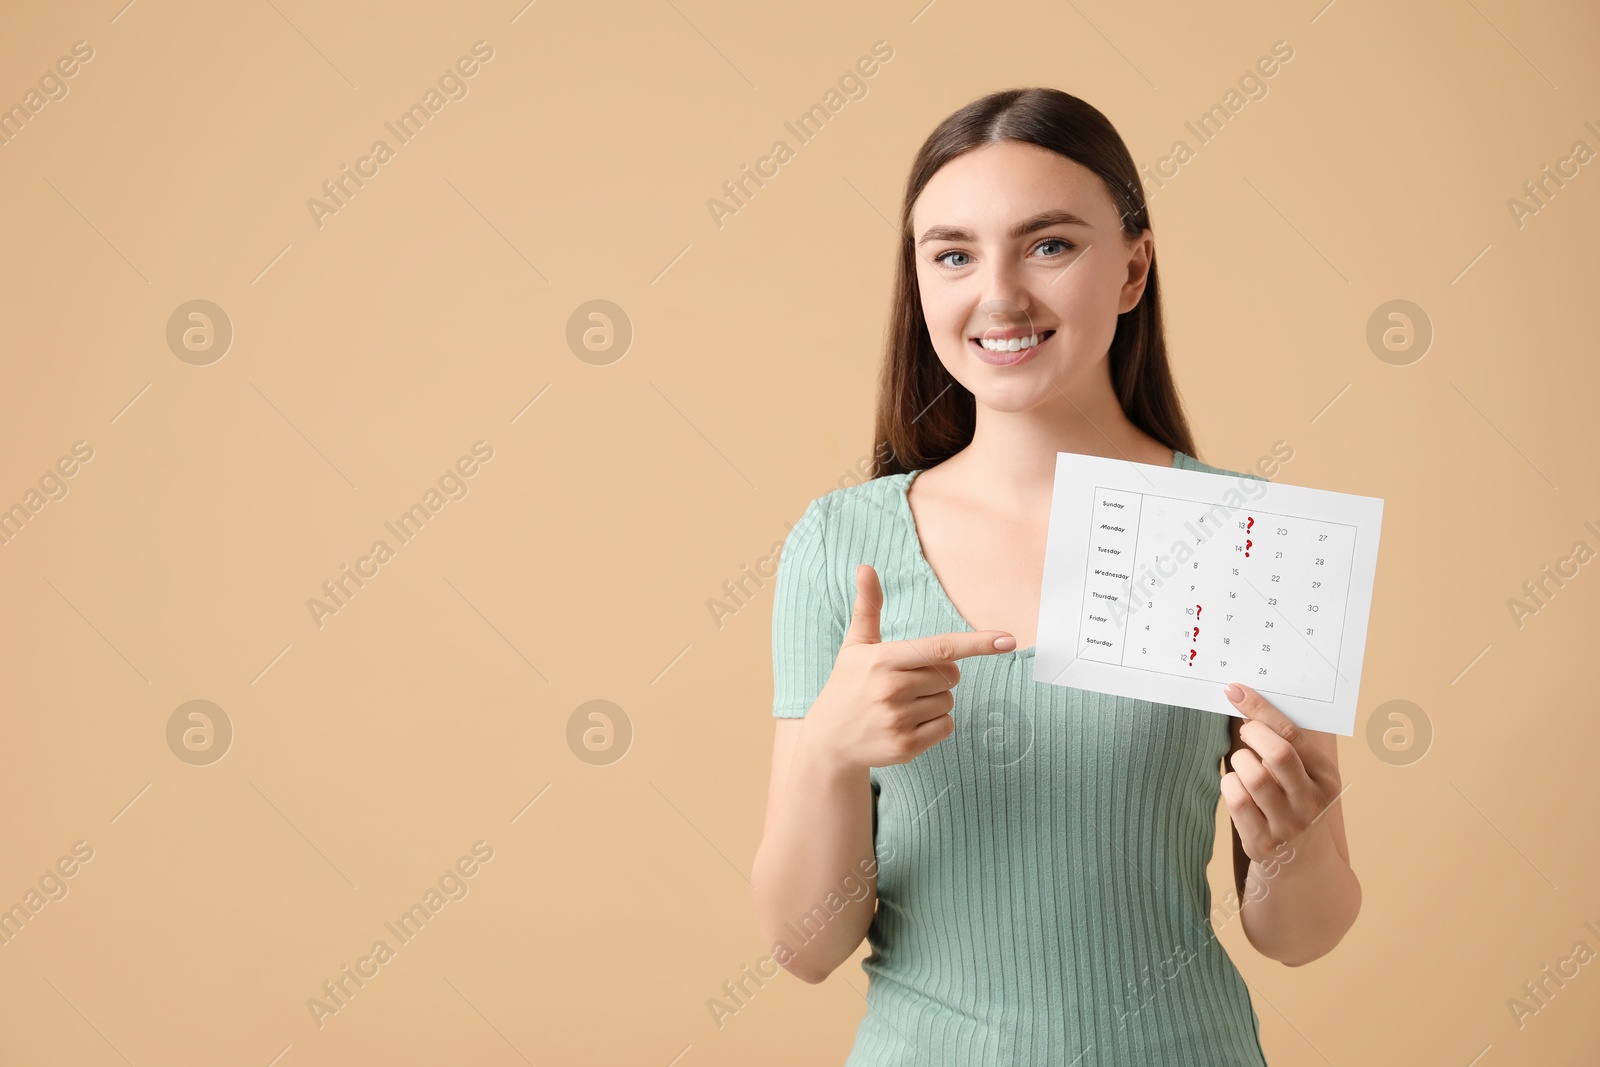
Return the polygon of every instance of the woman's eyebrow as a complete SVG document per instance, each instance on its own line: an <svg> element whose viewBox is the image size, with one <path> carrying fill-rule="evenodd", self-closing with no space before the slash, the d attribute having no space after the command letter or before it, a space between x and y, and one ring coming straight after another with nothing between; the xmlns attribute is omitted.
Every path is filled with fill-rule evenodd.
<svg viewBox="0 0 1600 1067"><path fill-rule="evenodd" d="M1089 223L1075 213L1058 208L1041 212L1014 226L1008 235L1014 240L1030 233L1056 225L1075 225L1089 227ZM931 226L918 241L918 245L933 241L972 241L977 239L971 231L955 226Z"/></svg>

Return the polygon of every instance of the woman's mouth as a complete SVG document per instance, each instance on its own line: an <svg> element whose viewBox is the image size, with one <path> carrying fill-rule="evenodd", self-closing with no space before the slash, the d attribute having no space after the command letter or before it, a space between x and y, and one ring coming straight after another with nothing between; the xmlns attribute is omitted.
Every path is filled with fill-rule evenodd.
<svg viewBox="0 0 1600 1067"><path fill-rule="evenodd" d="M998 366L1012 366L1030 359L1056 331L1044 330L1021 336L1002 337L998 334L1011 331L992 331L996 336L984 338L972 337L967 340L978 358L988 364Z"/></svg>

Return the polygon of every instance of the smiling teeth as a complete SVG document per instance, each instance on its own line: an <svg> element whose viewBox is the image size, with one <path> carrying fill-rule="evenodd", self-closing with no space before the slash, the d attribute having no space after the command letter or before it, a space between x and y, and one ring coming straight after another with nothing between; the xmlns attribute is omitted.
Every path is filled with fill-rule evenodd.
<svg viewBox="0 0 1600 1067"><path fill-rule="evenodd" d="M980 344L985 348L991 351L1002 352L1015 352L1041 343L1042 335L1032 335L1028 337L1006 340L978 339Z"/></svg>

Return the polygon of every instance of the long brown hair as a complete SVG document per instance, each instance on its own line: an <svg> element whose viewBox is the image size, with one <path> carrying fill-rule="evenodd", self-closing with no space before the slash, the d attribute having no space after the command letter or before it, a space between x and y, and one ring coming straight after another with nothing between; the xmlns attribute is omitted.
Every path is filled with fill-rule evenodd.
<svg viewBox="0 0 1600 1067"><path fill-rule="evenodd" d="M1096 173L1121 211L1122 233L1134 239L1152 225L1136 167L1121 137L1102 112L1077 97L1050 87L1001 90L973 101L945 119L925 140L911 168L901 211L902 236L885 358L881 369L876 417L873 478L933 467L971 443L975 426L975 397L948 373L934 350L923 314L915 266L911 211L926 183L950 160L982 145L1009 140L1040 146L1075 161ZM1109 351L1111 383L1124 412L1134 425L1168 447L1195 456L1194 444L1168 364L1156 263L1153 255L1139 304L1119 316Z"/></svg>

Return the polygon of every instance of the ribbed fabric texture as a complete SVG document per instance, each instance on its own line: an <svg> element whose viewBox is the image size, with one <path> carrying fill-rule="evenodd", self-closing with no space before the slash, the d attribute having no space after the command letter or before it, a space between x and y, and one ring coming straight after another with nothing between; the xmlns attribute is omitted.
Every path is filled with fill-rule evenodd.
<svg viewBox="0 0 1600 1067"><path fill-rule="evenodd" d="M1033 681L1031 648L961 660L952 736L905 764L871 769L879 902L862 967L869 977L867 1007L845 1067L971 1067L975 1065L1191 1067L1266 1065L1248 989L1213 932L1206 868L1213 851L1222 759L1229 741L1228 716ZM922 554L906 495L914 471L833 491L812 501L786 538L776 582L773 625L774 715L805 716L831 671L854 604L854 566L873 564L886 595L880 627L883 641L969 630ZM1238 476L1179 452L1175 467Z"/></svg>

